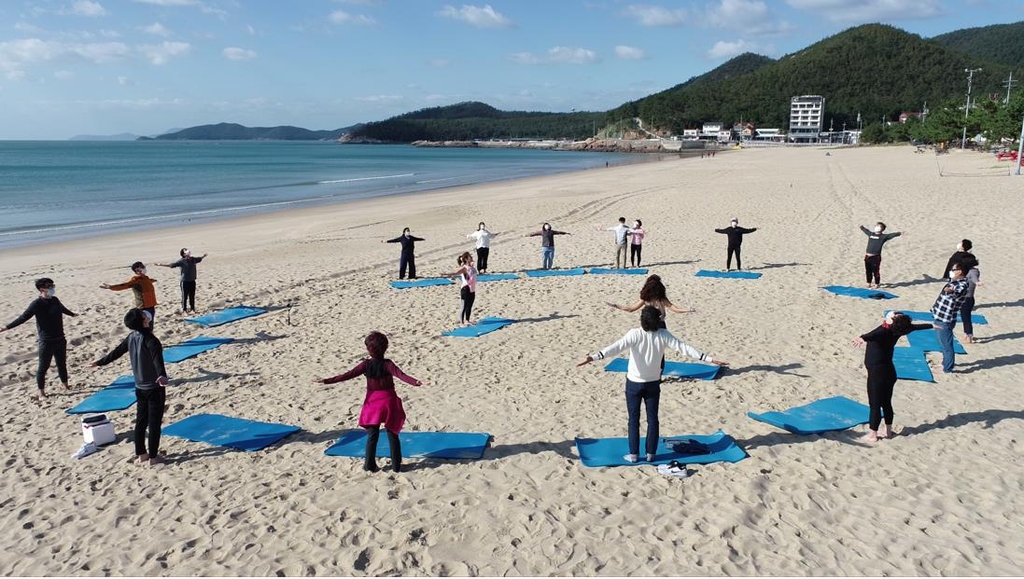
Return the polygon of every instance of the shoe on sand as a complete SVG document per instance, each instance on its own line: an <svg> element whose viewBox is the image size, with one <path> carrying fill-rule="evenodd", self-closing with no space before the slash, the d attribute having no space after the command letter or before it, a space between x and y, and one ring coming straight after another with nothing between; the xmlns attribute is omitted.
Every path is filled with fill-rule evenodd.
<svg viewBox="0 0 1024 579"><path fill-rule="evenodd" d="M680 463L676 461L672 461L671 463L657 466L659 474L680 478L688 477L690 473L685 464Z"/></svg>
<svg viewBox="0 0 1024 579"><path fill-rule="evenodd" d="M94 443L90 442L82 445L76 452L71 455L71 458L76 459L80 459L99 451L98 447Z"/></svg>

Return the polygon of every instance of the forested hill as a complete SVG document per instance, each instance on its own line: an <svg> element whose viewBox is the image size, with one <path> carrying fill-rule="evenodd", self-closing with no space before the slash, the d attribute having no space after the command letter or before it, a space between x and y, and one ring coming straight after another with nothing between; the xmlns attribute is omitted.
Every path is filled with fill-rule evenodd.
<svg viewBox="0 0 1024 579"><path fill-rule="evenodd" d="M829 118L838 130L843 122L855 127L859 112L866 123L884 117L892 120L902 111L920 111L926 102L934 104L964 93L966 87L965 68L984 67L984 71L974 76L974 94L996 93L1013 67L982 60L887 25L872 24L853 28L744 74L734 75L716 81L687 83L621 106L609 113L610 121L638 117L664 130L676 133L706 121L732 122L749 119L759 126L784 128L787 124L790 97L807 94L824 95Z"/></svg>
<svg viewBox="0 0 1024 579"><path fill-rule="evenodd" d="M156 140L335 140L352 129L350 128L314 131L298 127L288 126L264 127L249 127L232 123L220 123L193 127L155 137ZM149 140L149 138L143 137L139 140Z"/></svg>
<svg viewBox="0 0 1024 579"><path fill-rule="evenodd" d="M420 140L433 141L454 141L519 138L530 139L578 139L592 136L606 124L606 114L602 112L551 113L518 111L501 111L481 102L464 102L449 106L428 108L401 115L384 121L368 123L351 132L344 140L351 142L411 142Z"/></svg>
<svg viewBox="0 0 1024 579"><path fill-rule="evenodd" d="M1004 24L959 30L937 36L933 40L951 49L959 51L977 58L1011 66L1018 70L1024 69L1024 21L1011 24Z"/></svg>

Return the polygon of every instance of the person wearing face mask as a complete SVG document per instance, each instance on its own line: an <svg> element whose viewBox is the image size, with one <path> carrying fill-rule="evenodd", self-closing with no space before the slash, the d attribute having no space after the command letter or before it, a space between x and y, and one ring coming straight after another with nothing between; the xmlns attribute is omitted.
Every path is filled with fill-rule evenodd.
<svg viewBox="0 0 1024 579"><path fill-rule="evenodd" d="M727 256L727 271L731 271L731 263L733 255L735 255L737 266L737 270L742 270L741 259L741 247L744 235L750 233L757 231L757 228L747 228L739 227L737 218L733 218L729 227L721 229L715 229L715 233L726 234L728 239Z"/></svg>
<svg viewBox="0 0 1024 579"><path fill-rule="evenodd" d="M155 309L157 302L154 285L153 284L156 280L148 277L145 265L138 261L132 264L131 268L134 274L132 278L123 283L111 285L105 283L100 286L103 289L108 289L114 291L120 291L131 289L133 293L135 301L135 307L147 311L155 320Z"/></svg>
<svg viewBox="0 0 1024 579"><path fill-rule="evenodd" d="M970 283L966 278L965 265L958 261L949 269L950 281L944 286L930 310L934 317L933 325L942 353L942 365L944 373L952 373L955 363L955 356L953 331L956 325L958 314L968 296Z"/></svg>
<svg viewBox="0 0 1024 579"><path fill-rule="evenodd" d="M554 230L549 223L544 223L539 231L528 234L523 237L530 237L539 236L543 239L541 244L542 252L542 269L548 270L552 268L555 248L554 245L554 236L559 235L571 235L570 233Z"/></svg>
<svg viewBox="0 0 1024 579"><path fill-rule="evenodd" d="M414 250L416 241L424 241L424 239L416 237L411 234L410 228L405 227L401 236L388 240L381 240L387 243L401 243L400 265L399 268L400 279L405 279L407 268L409 273L409 279L417 279L416 271Z"/></svg>
<svg viewBox="0 0 1024 579"><path fill-rule="evenodd" d="M642 244L647 232L642 226L642 221L638 219L633 222L632 228L629 234L630 238L630 263L631 267L641 267L641 261Z"/></svg>
<svg viewBox="0 0 1024 579"><path fill-rule="evenodd" d="M52 361L55 361L60 381L65 389L69 389L69 381L66 360L67 343L63 326L63 315L74 317L78 315L67 309L56 296L55 284L51 278L40 278L34 283L39 295L28 307L23 314L7 325L0 329L1 333L19 326L34 317L36 321L38 341L38 362L36 380L40 398L45 397L45 377Z"/></svg>
<svg viewBox="0 0 1024 579"><path fill-rule="evenodd" d="M486 273L488 266L488 259L491 240L499 234L490 232L483 221L478 224L478 230L472 233L467 235L467 238L474 239L475 243L477 258L477 268L480 273Z"/></svg>
<svg viewBox="0 0 1024 579"><path fill-rule="evenodd" d="M889 234L884 233L886 226L884 223L878 221L872 231L864 226L860 226L861 231L868 236L868 240L864 258L867 287L872 288L880 288L880 273L881 253L883 245L889 240L903 235L902 231Z"/></svg>
<svg viewBox="0 0 1024 579"><path fill-rule="evenodd" d="M629 236L632 231L632 229L626 225L626 221L625 217L619 217L617 225L609 228L605 228L606 231L612 231L615 236L616 251L615 256L615 268L617 269L625 267Z"/></svg>
<svg viewBox="0 0 1024 579"><path fill-rule="evenodd" d="M975 257L973 253L971 253L973 246L971 240L964 239L957 245L957 250L949 259L940 278L945 280L949 280L949 272L955 262L964 260L966 258L974 259Z"/></svg>
<svg viewBox="0 0 1024 579"><path fill-rule="evenodd" d="M168 264L157 263L154 265L172 268L180 268L180 283L182 298L182 313L190 312L195 313L195 297L197 273L196 264L200 263L208 255L204 253L201 257L193 257L191 251L187 248L182 248L179 253L180 259Z"/></svg>
<svg viewBox="0 0 1024 579"><path fill-rule="evenodd" d="M908 316L900 312L890 311L886 316L882 325L856 338L853 343L858 347L865 347L864 365L867 371L867 392L869 404L869 431L862 440L873 443L879 441L878 431L884 417L884 428L881 438L891 438L893 434L892 427L893 419L892 398L894 386L897 380L896 370L893 361L894 348L899 338L914 331L929 329L933 326L926 323L914 324Z"/></svg>

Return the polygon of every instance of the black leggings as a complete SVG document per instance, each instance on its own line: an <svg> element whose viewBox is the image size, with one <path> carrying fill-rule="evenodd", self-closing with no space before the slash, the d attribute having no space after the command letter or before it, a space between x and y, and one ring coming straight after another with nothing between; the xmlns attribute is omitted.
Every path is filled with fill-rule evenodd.
<svg viewBox="0 0 1024 579"><path fill-rule="evenodd" d="M641 266L641 260L642 244L630 244L630 260L631 266Z"/></svg>
<svg viewBox="0 0 1024 579"><path fill-rule="evenodd" d="M460 323L470 321L472 316L472 310L475 299L475 292L470 290L469 286L463 286L461 289L461 306L459 318Z"/></svg>
<svg viewBox="0 0 1024 579"><path fill-rule="evenodd" d="M380 432L380 426L366 427L367 433L367 440L365 452L364 470L373 472L378 470L376 462L376 453ZM390 448L392 468L394 472L401 472L401 444L398 434L386 429Z"/></svg>
<svg viewBox="0 0 1024 579"><path fill-rule="evenodd" d="M731 269L731 262L734 254L736 261L737 265L737 269L742 269L741 262L741 246L737 245L735 246L729 245L727 252L727 269Z"/></svg>
<svg viewBox="0 0 1024 579"><path fill-rule="evenodd" d="M415 259L414 254L407 254L403 252L400 257L400 264L399 269L400 279L404 279L406 276L407 267L408 269L409 278L412 279L417 277L416 272Z"/></svg>
<svg viewBox="0 0 1024 579"><path fill-rule="evenodd" d="M134 438L135 451L136 455L148 454L149 458L156 457L159 451L159 446L166 391L164 387L158 386L152 389L144 390L136 388L137 410ZM148 427L148 446L149 450L147 453L146 436Z"/></svg>
<svg viewBox="0 0 1024 579"><path fill-rule="evenodd" d="M882 414L886 425L891 426L893 421L892 399L894 386L897 380L895 367L891 364L887 366L873 367L867 367L867 389L870 413L869 414L869 426L871 430L877 430L882 421Z"/></svg>
<svg viewBox="0 0 1024 579"><path fill-rule="evenodd" d="M880 285L880 271L881 255L874 255L872 256L865 256L864 260L865 266L866 281L868 285L872 284L872 278L875 285Z"/></svg>
<svg viewBox="0 0 1024 579"><path fill-rule="evenodd" d="M182 310L183 312L191 310L193 313L195 310L195 303L196 281L180 281L182 300Z"/></svg>
<svg viewBox="0 0 1024 579"><path fill-rule="evenodd" d="M36 378L38 390L44 390L46 374L50 367L51 361L56 361L56 365L61 382L66 385L68 382L68 374L66 362L67 343L65 339L44 341L38 343L38 361Z"/></svg>
<svg viewBox="0 0 1024 579"><path fill-rule="evenodd" d="M487 270L488 266L489 248L485 247L481 247L476 249L477 257L477 263L478 271L482 272Z"/></svg>

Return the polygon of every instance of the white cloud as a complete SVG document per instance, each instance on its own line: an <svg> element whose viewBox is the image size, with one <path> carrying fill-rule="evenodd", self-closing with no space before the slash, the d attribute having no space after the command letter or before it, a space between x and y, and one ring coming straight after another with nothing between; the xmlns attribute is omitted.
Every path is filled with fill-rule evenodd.
<svg viewBox="0 0 1024 579"><path fill-rule="evenodd" d="M709 24L717 27L734 29L761 23L768 17L769 13L767 4L760 0L720 0L719 4L709 10L708 19Z"/></svg>
<svg viewBox="0 0 1024 579"><path fill-rule="evenodd" d="M654 27L677 26L683 25L686 21L687 15L685 10L681 9L677 9L671 10L660 6L642 5L630 5L622 12L626 17L634 19L644 26Z"/></svg>
<svg viewBox="0 0 1024 579"><path fill-rule="evenodd" d="M376 24L375 19L369 16L363 15L353 15L341 10L333 11L329 16L329 19L336 24L345 24L350 23L364 25L372 25Z"/></svg>
<svg viewBox="0 0 1024 579"><path fill-rule="evenodd" d="M256 33L256 31L253 26L249 25L247 25L247 31L250 36L254 36Z"/></svg>
<svg viewBox="0 0 1024 579"><path fill-rule="evenodd" d="M143 45L138 47L139 51L155 65L162 65L168 62L171 58L186 54L190 51L191 47L190 43L166 41L158 45Z"/></svg>
<svg viewBox="0 0 1024 579"><path fill-rule="evenodd" d="M125 76L118 76L117 79L119 85L122 86L127 86L134 83L127 77Z"/></svg>
<svg viewBox="0 0 1024 579"><path fill-rule="evenodd" d="M0 42L0 69L8 73L19 71L36 63L45 62L70 57L78 57L97 63L103 63L117 60L127 57L130 53L130 49L122 43L117 42L97 43L64 43L56 41L46 41L36 38L30 38L11 41Z"/></svg>
<svg viewBox="0 0 1024 579"><path fill-rule="evenodd" d="M121 36L119 32L112 30L102 29L104 30L100 30L100 35L106 38L117 38Z"/></svg>
<svg viewBox="0 0 1024 579"><path fill-rule="evenodd" d="M131 52L128 46L119 42L108 42L104 43L91 43L75 45L70 48L72 52L95 63L103 63L116 61L128 57Z"/></svg>
<svg viewBox="0 0 1024 579"><path fill-rule="evenodd" d="M70 9L62 8L60 11L61 14L68 14L91 17L97 17L106 15L108 13L100 3L89 0L75 0Z"/></svg>
<svg viewBox="0 0 1024 579"><path fill-rule="evenodd" d="M788 4L794 8L818 13L827 19L836 22L860 23L891 20L907 20L932 18L944 14L940 0L787 0Z"/></svg>
<svg viewBox="0 0 1024 579"><path fill-rule="evenodd" d="M753 46L742 39L734 42L720 41L716 42L712 48L707 53L708 58L715 59L727 59L749 51L753 51Z"/></svg>
<svg viewBox="0 0 1024 579"><path fill-rule="evenodd" d="M256 58L257 54L255 51L236 47L228 47L221 52L226 59L238 61L243 60L248 60Z"/></svg>
<svg viewBox="0 0 1024 579"><path fill-rule="evenodd" d="M356 97L353 99L359 102L374 103L393 103L403 101L404 97L400 95L367 95L369 96Z"/></svg>
<svg viewBox="0 0 1024 579"><path fill-rule="evenodd" d="M66 70L58 70L53 73L54 78L61 80L69 80L75 77L74 72Z"/></svg>
<svg viewBox="0 0 1024 579"><path fill-rule="evenodd" d="M639 48L623 45L618 45L614 48L617 58L624 60L637 60L645 58L645 54L643 50Z"/></svg>
<svg viewBox="0 0 1024 579"><path fill-rule="evenodd" d="M139 3L160 6L197 6L201 4L198 0L133 0L134 2Z"/></svg>
<svg viewBox="0 0 1024 579"><path fill-rule="evenodd" d="M428 62L432 67L441 68L449 66L450 62L445 59L433 59Z"/></svg>
<svg viewBox="0 0 1024 579"><path fill-rule="evenodd" d="M551 62L573 64L587 64L599 61L597 53L591 50L582 48L555 46L548 51L548 57Z"/></svg>
<svg viewBox="0 0 1024 579"><path fill-rule="evenodd" d="M14 70L7 72L5 76L9 80L13 81L17 81L22 80L26 78L26 73L21 70Z"/></svg>
<svg viewBox="0 0 1024 579"><path fill-rule="evenodd" d="M146 33L160 36L167 37L171 35L171 31L165 27L160 23L154 23L147 26L138 27L138 29Z"/></svg>
<svg viewBox="0 0 1024 579"><path fill-rule="evenodd" d="M509 60L514 63L527 65L542 64L588 64L597 62L601 59L595 51L583 48L557 46L548 50L546 54L542 56L537 55L531 52L523 52L515 53L509 56Z"/></svg>
<svg viewBox="0 0 1024 579"><path fill-rule="evenodd" d="M28 34L40 34L44 31L42 29L34 25L27 23L19 22L14 25L15 30Z"/></svg>
<svg viewBox="0 0 1024 579"><path fill-rule="evenodd" d="M477 28L509 28L514 26L514 23L508 18L495 10L489 5L480 6L464 5L458 9L450 5L445 5L436 15L450 19L463 21Z"/></svg>

